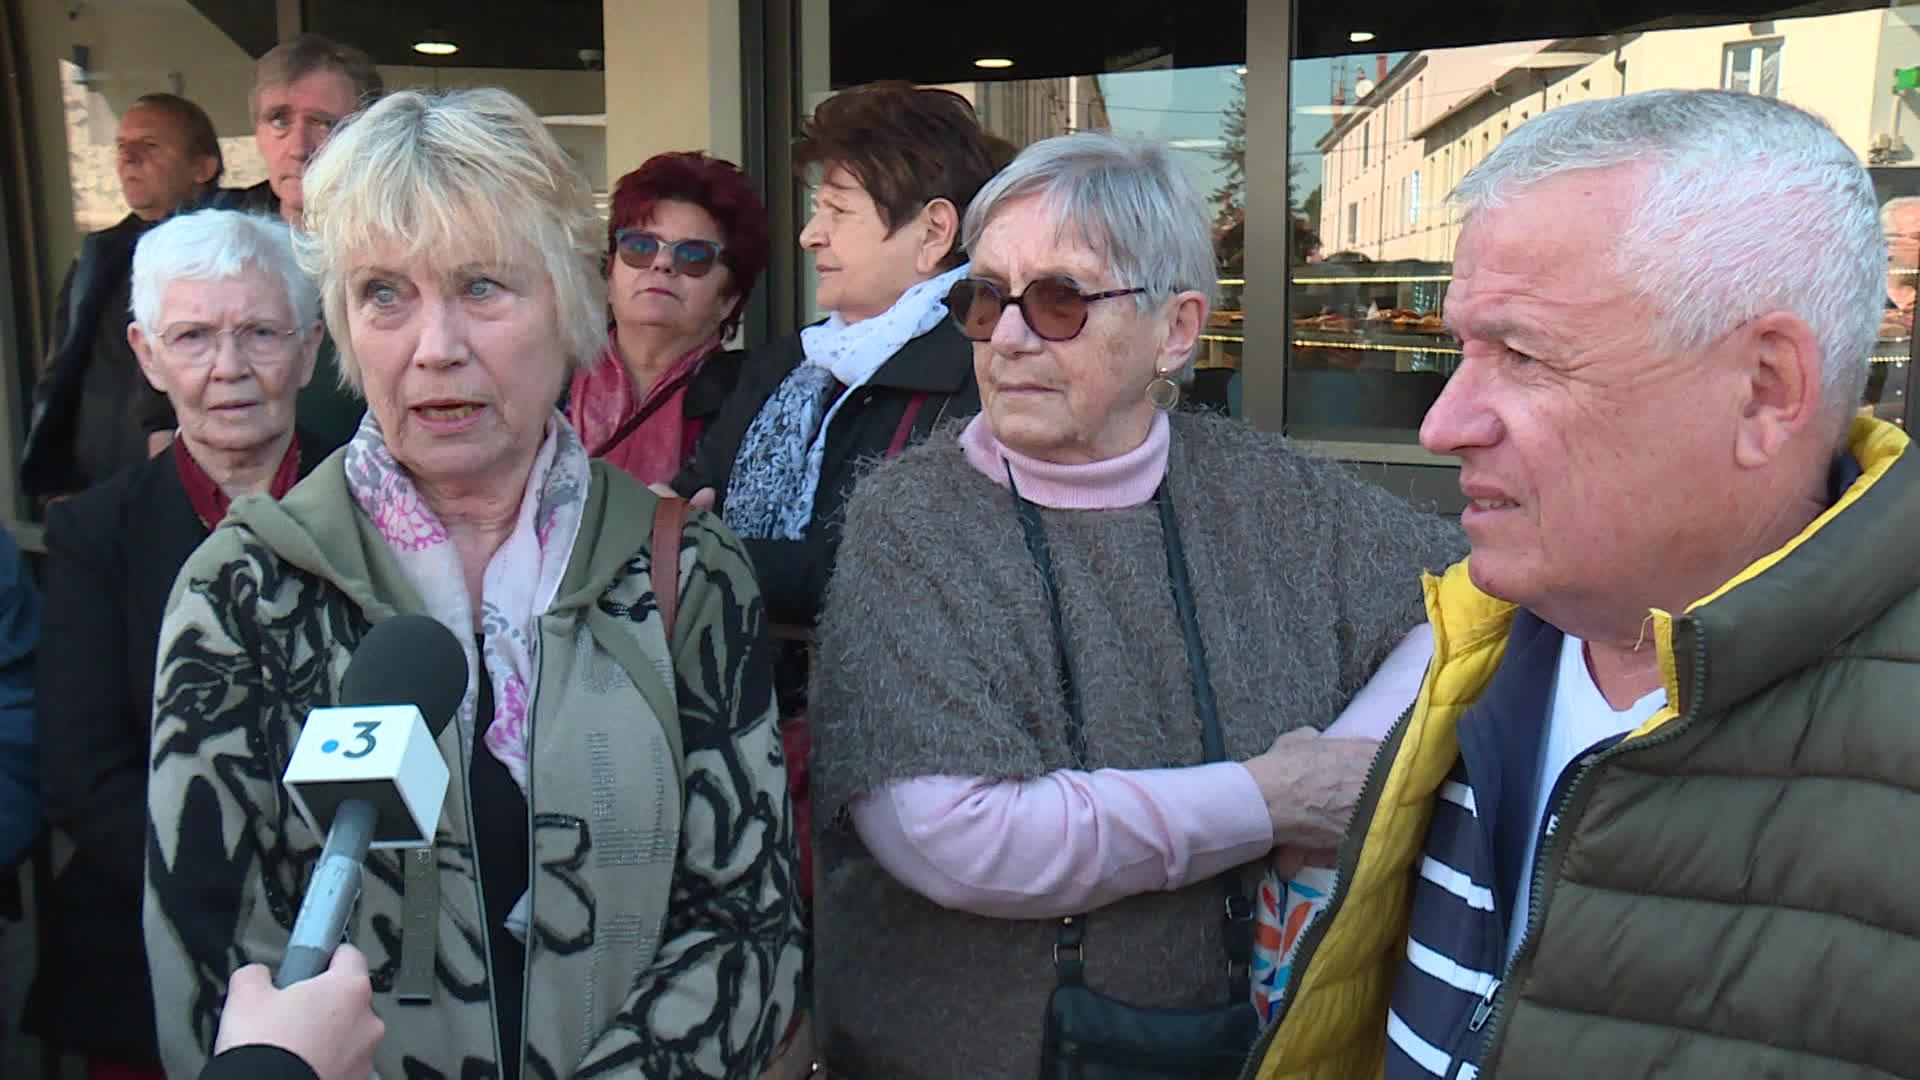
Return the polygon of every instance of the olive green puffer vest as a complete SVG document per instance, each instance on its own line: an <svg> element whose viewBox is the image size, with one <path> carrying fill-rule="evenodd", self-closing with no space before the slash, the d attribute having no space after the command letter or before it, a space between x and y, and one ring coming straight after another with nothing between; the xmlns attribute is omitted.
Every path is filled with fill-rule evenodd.
<svg viewBox="0 0 1920 1080"><path fill-rule="evenodd" d="M1651 614L1671 706L1584 767L1561 808L1558 830L1542 850L1545 891L1539 923L1502 983L1478 1077L1920 1077L1920 463L1903 433L1877 421L1857 422L1851 449L1866 473L1807 530L1680 615ZM1512 608L1474 591L1459 567L1428 584L1438 657L1410 719L1388 743L1393 756L1357 816L1329 914L1303 941L1293 1000L1248 1070L1262 1079L1379 1076L1387 993L1405 949L1408 881L1438 786L1457 751L1452 725L1493 672Z"/></svg>

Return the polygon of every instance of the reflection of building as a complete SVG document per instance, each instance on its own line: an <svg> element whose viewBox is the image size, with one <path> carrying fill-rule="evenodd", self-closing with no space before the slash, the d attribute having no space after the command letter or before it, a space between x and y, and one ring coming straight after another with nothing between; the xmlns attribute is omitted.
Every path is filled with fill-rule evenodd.
<svg viewBox="0 0 1920 1080"><path fill-rule="evenodd" d="M1512 129L1548 109L1583 99L1663 88L1719 87L1776 95L1824 117L1863 160L1879 164L1920 164L1920 99L1891 89L1893 69L1920 65L1920 39L1912 6L1800 18L1409 54L1319 142L1325 179L1320 228L1326 250L1351 249L1378 259L1450 260L1456 229L1442 206L1446 193Z"/></svg>
<svg viewBox="0 0 1920 1080"><path fill-rule="evenodd" d="M1323 252L1360 251L1376 258L1410 257L1410 253L1383 253L1380 239L1397 237L1427 216L1421 200L1431 201L1445 191L1433 192L1418 132L1473 93L1508 58L1540 49L1544 42L1519 42L1408 54L1347 112L1338 116L1331 130L1317 144L1323 156L1320 238Z"/></svg>
<svg viewBox="0 0 1920 1080"><path fill-rule="evenodd" d="M1109 128L1111 124L1097 76L1072 77L978 84L973 97L983 126L1020 147L1061 132Z"/></svg>

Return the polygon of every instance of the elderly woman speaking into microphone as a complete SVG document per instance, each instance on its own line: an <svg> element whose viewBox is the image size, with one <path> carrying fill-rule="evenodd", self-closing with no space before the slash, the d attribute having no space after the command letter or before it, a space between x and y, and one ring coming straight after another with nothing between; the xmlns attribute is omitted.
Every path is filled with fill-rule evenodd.
<svg viewBox="0 0 1920 1080"><path fill-rule="evenodd" d="M245 498L183 568L160 639L153 738L146 935L158 998L161 1053L170 1075L193 1075L213 1042L222 989L231 970L254 960L276 967L322 838L293 811L278 782L308 711L335 703L347 661L372 624L402 612L432 616L466 645L469 685L438 746L453 776L427 872L409 852L373 851L348 939L368 957L376 1012L388 1027L374 1067L386 1077L635 1075L753 1077L789 1024L801 966L788 809L758 595L744 551L715 516L697 512L655 551L656 497L634 479L589 457L555 404L570 374L595 358L605 340L599 233L587 186L531 110L503 90L392 94L341 128L307 172L302 260L317 277L344 374L370 407L356 436L280 503Z"/></svg>
<svg viewBox="0 0 1920 1080"><path fill-rule="evenodd" d="M1410 701L1422 664L1420 570L1446 565L1462 547L1454 526L1231 420L1168 413L1215 288L1207 214L1167 150L1085 132L1035 143L980 191L966 217L963 243L974 261L947 299L955 323L973 345L983 413L872 472L855 492L823 621L814 695L817 822L817 1027L829 1069L851 1077L1078 1076L1089 1065L1126 1063L1129 1076L1233 1076L1258 1027L1248 1000L1249 872L1276 844L1325 849L1338 841L1374 750L1373 741L1321 737L1392 653L1411 654L1388 698L1388 717Z"/></svg>

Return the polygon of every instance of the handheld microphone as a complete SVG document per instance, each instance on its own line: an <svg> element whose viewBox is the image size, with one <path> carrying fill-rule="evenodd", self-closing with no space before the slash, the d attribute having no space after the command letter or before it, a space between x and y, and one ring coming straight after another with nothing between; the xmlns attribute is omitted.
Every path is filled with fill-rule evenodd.
<svg viewBox="0 0 1920 1080"><path fill-rule="evenodd" d="M432 617L402 614L374 625L357 648L343 677L339 706L311 711L297 741L282 782L303 818L326 838L274 983L281 989L325 971L360 893L362 866L368 849L431 845L449 780L449 770L435 743L465 696L468 668L461 645L451 632Z"/></svg>

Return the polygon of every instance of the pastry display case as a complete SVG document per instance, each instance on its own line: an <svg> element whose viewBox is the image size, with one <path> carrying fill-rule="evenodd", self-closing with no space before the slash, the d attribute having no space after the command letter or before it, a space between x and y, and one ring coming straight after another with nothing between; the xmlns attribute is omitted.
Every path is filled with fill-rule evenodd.
<svg viewBox="0 0 1920 1080"><path fill-rule="evenodd" d="M1888 315L1901 317L1898 321L1884 321L1872 355L1862 407L1863 412L1903 426L1907 424L1907 398L1915 357L1912 310L1902 313L1890 309Z"/></svg>
<svg viewBox="0 0 1920 1080"><path fill-rule="evenodd" d="M1880 206L1880 222L1888 250L1882 315L1868 373L1862 412L1907 427L1909 423L1908 399L1917 392L1915 375L1920 357L1914 335L1916 299L1920 299L1920 170L1910 165L1870 165L1869 171Z"/></svg>
<svg viewBox="0 0 1920 1080"><path fill-rule="evenodd" d="M1421 420L1460 360L1460 350L1442 324L1440 313L1450 275L1450 264L1428 261L1348 262L1330 261L1294 267L1289 342L1288 432L1296 438L1349 442L1416 443ZM1920 350L1914 334L1914 296L1920 292L1920 240L1908 251L1895 242L1888 274L1888 304L1872 354L1860 412L1906 426L1912 375Z"/></svg>
<svg viewBox="0 0 1920 1080"><path fill-rule="evenodd" d="M1451 271L1448 263L1415 260L1367 261L1336 255L1326 261L1295 266L1291 282L1289 339L1288 432L1298 439L1416 443L1420 421L1460 359L1460 351L1442 324L1440 313Z"/></svg>

